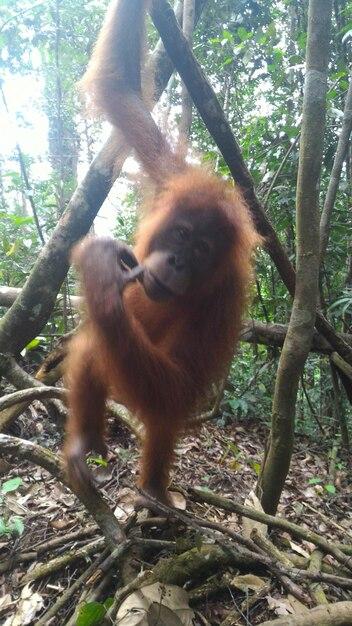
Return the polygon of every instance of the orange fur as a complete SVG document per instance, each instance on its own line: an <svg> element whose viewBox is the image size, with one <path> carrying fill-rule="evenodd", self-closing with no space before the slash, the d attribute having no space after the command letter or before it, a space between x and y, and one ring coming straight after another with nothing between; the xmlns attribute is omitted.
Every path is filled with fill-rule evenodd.
<svg viewBox="0 0 352 626"><path fill-rule="evenodd" d="M68 361L67 377L70 390L70 416L67 429L66 456L72 479L82 481L87 477L81 460L91 447L105 453L103 408L106 397L111 394L137 415L146 428L140 483L152 495L166 502L169 471L176 439L189 417L199 408L211 384L218 382L225 373L232 357L239 330L252 270L251 258L253 249L260 241L240 192L204 169L191 166L172 152L143 103L140 88L140 40L144 22L145 4L144 0L120 0L110 12L83 83L97 106L113 124L123 132L128 143L134 148L143 167L157 187L154 199L138 229L134 251L140 263L146 259L151 239L160 231L166 220L177 219L178 206L196 216L198 211L215 210L220 224L225 224L231 242L214 271L187 296L160 303L149 299L139 283L131 284L124 293L122 307L119 297L113 244L90 240L75 253L76 264L81 272L88 313L86 325L73 340Z"/></svg>

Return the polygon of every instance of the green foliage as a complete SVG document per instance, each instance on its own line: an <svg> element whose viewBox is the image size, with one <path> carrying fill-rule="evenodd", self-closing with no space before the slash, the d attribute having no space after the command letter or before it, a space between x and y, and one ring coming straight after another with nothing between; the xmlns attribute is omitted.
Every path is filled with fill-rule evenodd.
<svg viewBox="0 0 352 626"><path fill-rule="evenodd" d="M15 477L15 478L7 480L1 485L0 492L1 495L4 495L13 491L17 490L22 484L22 479L19 477Z"/></svg>
<svg viewBox="0 0 352 626"><path fill-rule="evenodd" d="M6 509L6 495L17 490L22 484L22 480L19 476L14 478L10 479L1 484L0 489L0 537L3 535L8 535L19 536L23 534L24 530L24 524L19 516L9 515Z"/></svg>
<svg viewBox="0 0 352 626"><path fill-rule="evenodd" d="M94 466L107 467L108 465L107 461L102 457L100 456L92 456L92 455L88 457L87 462L90 465Z"/></svg>
<svg viewBox="0 0 352 626"><path fill-rule="evenodd" d="M38 241L33 218L14 213L3 209L0 213L0 283L9 286L15 286L23 283L28 274L31 266L34 262L38 253Z"/></svg>
<svg viewBox="0 0 352 626"><path fill-rule="evenodd" d="M322 485L325 491L329 494L334 495L336 492L336 488L334 484L326 483L324 485L324 482L322 478L314 477L310 479L309 478L308 484L314 486L318 485Z"/></svg>
<svg viewBox="0 0 352 626"><path fill-rule="evenodd" d="M14 516L10 516L5 522L5 518L0 515L0 536L4 535L19 536L23 534L24 530L24 526L23 522L20 517Z"/></svg>
<svg viewBox="0 0 352 626"><path fill-rule="evenodd" d="M103 604L96 602L90 602L83 605L80 609L77 617L76 626L94 626L100 624L105 615L107 610L109 609L113 602L113 598L108 598Z"/></svg>
<svg viewBox="0 0 352 626"><path fill-rule="evenodd" d="M99 624L103 618L106 612L104 606L97 602L91 602L84 605L80 608L79 613L77 619L77 626L93 626Z"/></svg>
<svg viewBox="0 0 352 626"><path fill-rule="evenodd" d="M336 492L336 487L332 484L326 484L325 483L324 488L329 494L335 494Z"/></svg>

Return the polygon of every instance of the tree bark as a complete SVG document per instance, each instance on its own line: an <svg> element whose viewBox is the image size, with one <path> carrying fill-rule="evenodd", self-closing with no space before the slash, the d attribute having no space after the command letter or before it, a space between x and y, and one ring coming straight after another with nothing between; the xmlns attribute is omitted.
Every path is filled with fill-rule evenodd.
<svg viewBox="0 0 352 626"><path fill-rule="evenodd" d="M307 613L303 613L299 615L287 616L277 619L263 622L260 626L350 626L352 622L352 602L345 601L330 605L318 606Z"/></svg>
<svg viewBox="0 0 352 626"><path fill-rule="evenodd" d="M297 239L296 265L297 271L295 295L288 330L279 362L274 395L269 449L264 462L258 486L264 511L272 514L276 512L278 504L290 465L294 439L295 415L296 400L299 381L312 343L318 294L319 254L319 179L322 161L325 124L327 77L327 70L329 55L329 43L332 7L332 0L310 0L309 7L307 48L306 55L306 71L296 201Z"/></svg>
<svg viewBox="0 0 352 626"><path fill-rule="evenodd" d="M254 320L245 320L242 325L240 337L240 341L244 341L250 343L268 345L266 346L282 347L287 333L287 325L274 323L268 324ZM315 330L312 338L311 351L329 355L335 353L327 340ZM339 336L352 347L352 334L342 333ZM341 359L338 365L341 367Z"/></svg>

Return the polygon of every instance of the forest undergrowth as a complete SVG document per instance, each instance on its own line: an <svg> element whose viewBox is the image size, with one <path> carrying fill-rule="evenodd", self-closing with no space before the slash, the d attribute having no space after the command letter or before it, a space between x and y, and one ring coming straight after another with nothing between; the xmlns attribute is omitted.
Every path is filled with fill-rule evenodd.
<svg viewBox="0 0 352 626"><path fill-rule="evenodd" d="M23 529L21 536L3 535L0 540L0 623L5 624L14 612L22 616L53 605L62 591L70 588L102 552L105 547L99 529L72 493L42 468L24 462L18 465L1 460L1 484L13 486L2 498L3 515L22 521ZM263 446L269 430L258 420L244 419L222 426L214 422L204 424L198 432L191 432L178 444L172 489L181 489L179 505L193 515L251 539L256 528L262 525L208 503L191 501L187 496L189 488L196 487L238 502L257 508L254 492ZM286 483L278 515L335 543L352 543L351 486L348 481L348 470L341 451L331 447L330 437L298 435L290 475ZM223 624L260 624L266 619L294 614L308 609L281 581L274 578L263 565L244 567L231 563L231 558L223 562L216 556L217 568L213 571L198 573L196 580L185 580L184 585L189 593L190 605L196 612L195 623ZM133 509L138 458L136 442L133 435L115 421L111 421L109 434L110 460L101 489L119 522L137 526L140 537L159 542L153 550L152 542L142 560L138 557L138 569L148 570L170 555L171 542L176 542L176 552L181 555L194 546L200 551L208 545L209 537L203 536L195 529L185 527L181 520L156 519L155 524L136 520ZM35 403L31 411L17 420L12 433L59 452L61 442L57 427L41 414L40 403ZM294 537L283 528L269 530L270 541L291 559L292 568L311 561L318 547L308 539ZM77 593L73 593L48 623L65 624L81 597L82 589L78 584ZM328 583L323 592L329 601L348 600L350 591ZM117 570L108 572L99 602L113 595L119 575ZM323 562L327 573L334 562L332 555L325 555ZM226 621L226 615L238 612L236 620ZM340 567L339 575L345 576L347 572ZM210 540L210 545L214 547L216 540Z"/></svg>

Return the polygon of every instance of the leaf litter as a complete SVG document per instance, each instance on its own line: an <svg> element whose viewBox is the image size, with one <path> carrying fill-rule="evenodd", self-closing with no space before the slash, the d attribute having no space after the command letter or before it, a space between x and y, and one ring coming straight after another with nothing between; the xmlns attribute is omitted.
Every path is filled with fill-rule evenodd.
<svg viewBox="0 0 352 626"><path fill-rule="evenodd" d="M21 537L5 534L0 537L0 604L0 623L9 626L35 623L43 609L51 605L57 597L58 590L67 589L82 573L87 566L85 562L76 562L30 585L20 587L23 576L40 562L48 561L78 546L84 546L101 535L97 531L85 536L84 530L93 523L89 516L69 490L54 479L43 469L24 462L18 466L7 463L1 476L1 483L21 476L22 483L15 492L6 495L7 514L19 517L25 527ZM259 510L260 504L254 493L265 441L268 433L267 429L261 422L248 420L220 427L213 422L204 424L198 433L189 433L178 445L172 486L201 486ZM352 541L351 485L348 480L348 471L342 467L337 470L336 489L333 494L321 487L328 482L329 456L328 442L312 440L304 436L297 436L291 470L281 500L279 512L289 520L323 534L330 541ZM181 604L165 605L158 614L168 625L189 624L220 624L228 612L238 606L266 581L260 572L246 573L230 569L230 583L214 596L210 595L196 606L196 611L188 604L187 593L180 602L182 589L176 587L175 596ZM125 428L115 423L113 439L109 442L112 458L108 482L102 488L120 521L126 520L132 513L138 457L135 439ZM298 611L298 606L276 581L270 593L258 600L239 624L257 624L276 615L288 615ZM207 505L187 503L187 509L200 516L224 525L249 537L254 526L265 535L268 528L255 522L241 520L235 515ZM316 546L303 541L293 540L287 533L275 531L270 536L287 549L306 558ZM30 432L28 436L42 445L60 451L60 435L53 431L49 436L42 427L36 433ZM79 596L75 596L52 623L63 624L72 612ZM142 602L149 620L153 619L153 600L147 599L144 587ZM346 591L342 597L340 590L331 587L328 591L329 600L348 599ZM45 544L61 537L63 542L45 553ZM134 603L133 594L120 606L120 616L123 608ZM26 439L26 417L21 415L23 435ZM27 556L25 561L15 562L18 554ZM75 533L82 536L76 539L69 539ZM179 493L181 509L184 497ZM136 624L150 623L136 620ZM32 421L28 430L34 430ZM182 618L182 606L186 614Z"/></svg>

